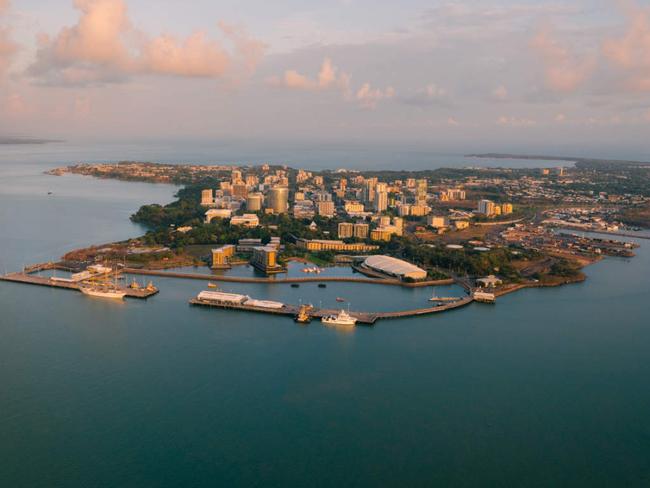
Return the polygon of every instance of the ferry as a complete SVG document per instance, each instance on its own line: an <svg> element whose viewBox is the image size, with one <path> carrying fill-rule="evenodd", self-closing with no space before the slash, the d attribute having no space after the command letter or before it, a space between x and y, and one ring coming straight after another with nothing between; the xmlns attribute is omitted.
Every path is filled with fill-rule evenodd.
<svg viewBox="0 0 650 488"><path fill-rule="evenodd" d="M323 324L330 325L338 325L353 326L357 323L357 319L351 316L345 311L342 309L338 315L334 315L324 316L321 320Z"/></svg>
<svg viewBox="0 0 650 488"><path fill-rule="evenodd" d="M116 287L110 286L96 286L93 285L89 286L84 286L80 287L80 291L85 295L93 297L102 298L117 299L122 300L126 296L126 292Z"/></svg>

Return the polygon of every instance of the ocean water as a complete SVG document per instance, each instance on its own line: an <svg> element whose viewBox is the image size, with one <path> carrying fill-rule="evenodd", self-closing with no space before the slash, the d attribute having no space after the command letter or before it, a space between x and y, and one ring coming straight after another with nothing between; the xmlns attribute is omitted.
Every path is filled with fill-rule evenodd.
<svg viewBox="0 0 650 488"><path fill-rule="evenodd" d="M0 145L0 161L15 163L61 165L82 162L147 161L169 163L226 164L286 164L292 167L308 169L336 169L340 168L390 170L400 169L423 170L445 167L514 167L518 168L572 166L572 162L533 160L468 158L462 152L446 151L424 145L406 145L347 143L343 144L329 143L305 143L229 141L190 141L110 142L70 141L38 145ZM480 148L472 152L483 152Z"/></svg>
<svg viewBox="0 0 650 488"><path fill-rule="evenodd" d="M324 327L318 322L302 327L285 318L189 307L187 301L205 286L200 282L161 278L154 280L162 292L148 301L105 302L67 291L0 282L0 486L16 487L369 486L647 486L650 482L650 326L647 297L650 286L648 241L642 241L634 259L607 259L587 269L587 282L555 289L527 290L501 298L496 306L475 304L448 314L384 322L350 331ZM16 270L24 264L55 258L71 248L136 236L144 230L127 219L143 203L170 201L176 188L169 186L114 182L74 176L56 177L42 175L42 170L62 162L87 159L80 153L43 147L13 148L0 157L0 269ZM336 295L350 299L353 308L401 309L426 303L431 290L409 290L371 285L285 286L227 284L227 288L259 298L308 301L334 305ZM112 154L96 147L92 160L111 160Z"/></svg>

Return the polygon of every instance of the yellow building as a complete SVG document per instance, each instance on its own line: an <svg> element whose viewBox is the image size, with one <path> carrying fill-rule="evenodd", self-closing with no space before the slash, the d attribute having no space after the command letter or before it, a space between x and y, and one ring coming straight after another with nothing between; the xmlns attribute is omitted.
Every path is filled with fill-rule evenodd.
<svg viewBox="0 0 650 488"><path fill-rule="evenodd" d="M513 213L513 205L510 203L503 203L501 207L501 213L505 215Z"/></svg>
<svg viewBox="0 0 650 488"><path fill-rule="evenodd" d="M226 268L230 267L230 259L234 256L235 250L235 245L226 245L219 248L212 250L212 268L217 269L222 268Z"/></svg>
<svg viewBox="0 0 650 488"><path fill-rule="evenodd" d="M277 260L278 252L276 248L271 246L265 246L263 247L255 247L253 250L253 254L250 263L259 270L267 274L279 273L286 270L280 265L279 265Z"/></svg>
<svg viewBox="0 0 650 488"><path fill-rule="evenodd" d="M339 240L313 240L299 239L296 244L300 248L315 252L324 251L351 252L370 252L378 249L379 247L375 245L369 245L362 243L355 243L347 244Z"/></svg>

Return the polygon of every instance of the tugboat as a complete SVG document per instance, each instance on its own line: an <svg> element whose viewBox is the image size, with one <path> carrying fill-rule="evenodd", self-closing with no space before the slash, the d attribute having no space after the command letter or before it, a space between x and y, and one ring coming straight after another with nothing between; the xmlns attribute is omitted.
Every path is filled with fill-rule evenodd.
<svg viewBox="0 0 650 488"><path fill-rule="evenodd" d="M345 310L341 310L338 315L334 315L324 316L321 320L323 324L330 325L339 325L352 326L356 325L357 319L349 315Z"/></svg>
<svg viewBox="0 0 650 488"><path fill-rule="evenodd" d="M294 319L297 323L306 324L310 323L311 321L311 317L309 313L312 307L309 305L301 305L297 315L296 315Z"/></svg>

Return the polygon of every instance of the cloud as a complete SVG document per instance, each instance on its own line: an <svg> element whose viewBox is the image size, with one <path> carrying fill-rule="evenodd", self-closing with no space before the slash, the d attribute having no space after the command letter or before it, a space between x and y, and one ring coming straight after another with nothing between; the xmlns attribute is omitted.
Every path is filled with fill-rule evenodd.
<svg viewBox="0 0 650 488"><path fill-rule="evenodd" d="M546 84L551 90L559 92L572 92L582 84L592 72L595 66L595 59L591 58L582 59L578 59L566 48L560 45L553 37L549 29L541 29L531 41L531 46L541 57L544 62Z"/></svg>
<svg viewBox="0 0 650 488"><path fill-rule="evenodd" d="M339 70L332 62L330 58L325 58L323 61L317 77L313 79L294 70L286 70L282 78L274 77L268 81L273 85L278 86L282 86L288 89L311 91L319 91L331 89L337 89L346 94L350 91L350 76L346 73Z"/></svg>
<svg viewBox="0 0 650 488"><path fill-rule="evenodd" d="M355 97L360 106L367 109L374 109L381 100L393 98L395 95L395 91L391 86L383 90L379 89L373 89L369 83L365 83L358 90Z"/></svg>
<svg viewBox="0 0 650 488"><path fill-rule="evenodd" d="M631 3L625 3L623 6L628 20L626 32L620 37L607 39L603 42L602 50L605 57L617 67L625 72L627 86L633 90L650 91L650 8L643 8Z"/></svg>
<svg viewBox="0 0 650 488"><path fill-rule="evenodd" d="M401 102L409 105L422 106L434 105L445 106L450 106L451 104L446 90L434 83L430 83L424 88L409 96L400 97Z"/></svg>
<svg viewBox="0 0 650 488"><path fill-rule="evenodd" d="M10 29L0 26L0 77L4 76L9 68L10 63L13 56L16 52L17 48L16 44L10 39L9 30ZM8 11L9 5L9 0L0 0L0 16L4 15Z"/></svg>
<svg viewBox="0 0 650 488"><path fill-rule="evenodd" d="M504 85L499 85L499 86L495 88L492 92L492 98L495 100L500 101L504 101L508 98L509 94L508 90L507 89Z"/></svg>
<svg viewBox="0 0 650 488"><path fill-rule="evenodd" d="M250 73L255 69L264 49L264 44L247 37L243 31L222 23L218 26L231 46L229 50L222 42L209 39L205 32L199 30L183 40L168 34L152 37L135 28L129 20L125 0L75 0L74 5L80 12L79 22L71 27L65 27L54 37L43 35L39 36L36 60L27 71L37 80L45 83L80 84L117 82L138 74L188 77L219 78L236 71L235 65L243 65L243 71Z"/></svg>
<svg viewBox="0 0 650 488"><path fill-rule="evenodd" d="M536 121L528 118L523 118L512 116L501 116L496 120L497 125L503 126L516 127L531 127L537 125Z"/></svg>
<svg viewBox="0 0 650 488"><path fill-rule="evenodd" d="M455 127L460 126L460 122L454 117L449 117L447 120L447 125L451 127Z"/></svg>

